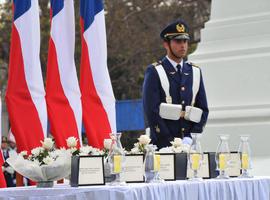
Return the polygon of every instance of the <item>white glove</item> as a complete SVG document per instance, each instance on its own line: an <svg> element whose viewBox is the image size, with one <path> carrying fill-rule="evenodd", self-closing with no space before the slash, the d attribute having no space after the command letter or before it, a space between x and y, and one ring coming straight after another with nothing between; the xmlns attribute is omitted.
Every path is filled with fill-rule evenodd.
<svg viewBox="0 0 270 200"><path fill-rule="evenodd" d="M182 143L185 144L191 145L192 143L192 139L189 137L185 137L182 139Z"/></svg>
<svg viewBox="0 0 270 200"><path fill-rule="evenodd" d="M3 165L2 167L2 172L6 171L5 170L5 167Z"/></svg>
<svg viewBox="0 0 270 200"><path fill-rule="evenodd" d="M5 171L9 173L10 174L14 174L14 169L11 167L9 166L5 168Z"/></svg>

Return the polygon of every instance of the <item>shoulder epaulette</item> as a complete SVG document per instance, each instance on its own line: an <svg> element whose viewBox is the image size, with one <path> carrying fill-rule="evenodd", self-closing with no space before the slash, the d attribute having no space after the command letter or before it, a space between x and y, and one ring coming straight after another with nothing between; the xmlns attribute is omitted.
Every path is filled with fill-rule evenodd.
<svg viewBox="0 0 270 200"><path fill-rule="evenodd" d="M199 68L199 66L189 61L186 62L186 63L198 68Z"/></svg>
<svg viewBox="0 0 270 200"><path fill-rule="evenodd" d="M160 63L161 65L161 61L158 61L151 64L155 67L159 65Z"/></svg>

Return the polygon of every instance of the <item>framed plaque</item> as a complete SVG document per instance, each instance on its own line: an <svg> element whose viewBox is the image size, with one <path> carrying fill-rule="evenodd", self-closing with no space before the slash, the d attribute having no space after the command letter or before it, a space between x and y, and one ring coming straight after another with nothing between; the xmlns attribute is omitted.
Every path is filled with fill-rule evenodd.
<svg viewBox="0 0 270 200"><path fill-rule="evenodd" d="M230 155L230 160L228 166L227 172L230 177L235 177L240 176L241 172L240 165L240 154L237 152L231 152Z"/></svg>
<svg viewBox="0 0 270 200"><path fill-rule="evenodd" d="M159 174L162 179L169 181L176 180L175 161L175 154L171 154L167 153L165 154L159 154L160 156L160 167Z"/></svg>
<svg viewBox="0 0 270 200"><path fill-rule="evenodd" d="M226 171L228 175L228 176L232 177L236 177L240 175L241 174L240 165L240 155L236 152L230 152L230 157L228 159L230 160L228 164L228 169L227 167ZM219 173L216 168L215 153L216 152L211 152L209 153L210 157L210 172L211 178L213 178L217 177Z"/></svg>
<svg viewBox="0 0 270 200"><path fill-rule="evenodd" d="M124 180L128 183L140 182L144 182L144 155L142 154L138 154L134 155L126 155L125 158L125 169L122 175L123 180Z"/></svg>
<svg viewBox="0 0 270 200"><path fill-rule="evenodd" d="M95 185L103 185L105 184L103 160L104 160L103 156L73 156L72 158L71 171L71 178L70 183L72 187L84 186Z"/></svg>
<svg viewBox="0 0 270 200"><path fill-rule="evenodd" d="M203 156L203 160L201 165L198 171L198 176L203 178L204 179L209 179L210 177L210 157L209 153L204 153ZM188 160L187 169L187 178L192 178L193 176L193 172L190 167L189 162Z"/></svg>

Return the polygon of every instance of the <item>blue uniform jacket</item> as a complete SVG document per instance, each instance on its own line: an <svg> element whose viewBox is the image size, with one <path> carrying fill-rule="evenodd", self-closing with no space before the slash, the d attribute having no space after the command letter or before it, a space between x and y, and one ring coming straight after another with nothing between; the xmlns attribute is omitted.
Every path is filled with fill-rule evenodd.
<svg viewBox="0 0 270 200"><path fill-rule="evenodd" d="M190 133L201 133L207 121L209 111L208 108L206 94L203 82L202 75L201 76L200 86L196 98L194 106L199 108L203 110L201 121L197 123L185 120L183 117L178 120L168 120L162 119L159 115L159 107L160 103L165 102L165 93L162 88L160 80L157 72L153 63L152 65L148 66L145 74L143 86L143 102L144 110L148 125L151 131L151 139L152 143L157 145L159 149L160 148L168 146L171 146L170 142L176 137L190 137ZM160 63L161 63L166 72L170 85L170 94L172 98L172 104L182 104L184 110L186 105L191 105L192 97L192 88L193 80L192 63L184 62L182 70L182 73L176 72L174 68L165 56Z"/></svg>

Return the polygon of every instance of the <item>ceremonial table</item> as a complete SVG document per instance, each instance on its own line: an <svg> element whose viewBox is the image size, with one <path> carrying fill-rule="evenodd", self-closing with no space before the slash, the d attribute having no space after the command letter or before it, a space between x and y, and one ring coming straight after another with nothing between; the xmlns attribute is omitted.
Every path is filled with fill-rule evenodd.
<svg viewBox="0 0 270 200"><path fill-rule="evenodd" d="M204 180L200 182L186 181L173 181L162 183L156 183L148 184L144 183L128 184L125 186L92 186L73 188L68 185L56 185L52 188L36 188L35 186L29 187L5 188L0 190L0 200L69 200L84 200L88 199L93 200L171 200L231 200L270 200L270 177L256 177L249 179L242 179L234 178L226 180L220 180L214 179Z"/></svg>

